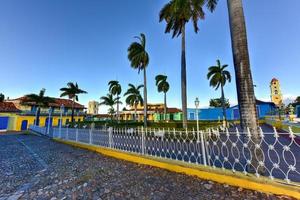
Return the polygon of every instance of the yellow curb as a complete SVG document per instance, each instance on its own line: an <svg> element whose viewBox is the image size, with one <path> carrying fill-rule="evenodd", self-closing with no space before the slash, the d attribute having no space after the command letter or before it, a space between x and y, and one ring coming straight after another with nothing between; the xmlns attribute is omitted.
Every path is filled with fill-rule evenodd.
<svg viewBox="0 0 300 200"><path fill-rule="evenodd" d="M228 173L228 170L221 170L209 169L206 167L195 168L193 165L189 166L185 165L181 165L176 162L165 159L153 159L148 157L116 150L112 150L107 148L93 145L85 144L78 142L59 140L61 139L54 139L55 141L74 146L80 148L89 150L97 152L104 155L140 164L147 165L160 168L179 173L183 173L192 176L196 176L202 179L214 181L220 183L252 190L255 190L261 192L287 196L293 197L300 200L300 187L298 186L289 185L273 181L268 180L265 178L260 178L261 180L252 177L248 177L244 175L238 174L237 175ZM223 174L219 174L223 171Z"/></svg>

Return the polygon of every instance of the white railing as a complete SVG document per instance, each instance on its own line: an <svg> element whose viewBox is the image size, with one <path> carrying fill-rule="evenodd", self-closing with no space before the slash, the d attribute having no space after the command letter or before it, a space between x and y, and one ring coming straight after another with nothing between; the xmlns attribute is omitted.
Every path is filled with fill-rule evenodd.
<svg viewBox="0 0 300 200"><path fill-rule="evenodd" d="M206 131L182 131L159 129L147 129L139 128L119 129L107 128L99 129L55 128L51 130L53 137L71 141L75 141L130 152L190 163L208 166L214 168L220 168L224 170L231 170L234 172L241 172L247 175L252 173L258 178L262 176L272 179L281 180L287 183L300 185L300 137L295 135L291 130L289 133L279 133L274 129L266 128L264 133L260 128L258 137L254 138L249 131L245 133L238 130L215 130L211 129ZM35 131L45 133L45 129L38 127L30 127Z"/></svg>

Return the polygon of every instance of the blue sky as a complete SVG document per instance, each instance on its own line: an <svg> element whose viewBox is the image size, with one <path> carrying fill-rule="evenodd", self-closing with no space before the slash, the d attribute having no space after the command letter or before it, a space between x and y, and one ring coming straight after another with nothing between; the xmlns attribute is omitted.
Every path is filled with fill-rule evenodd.
<svg viewBox="0 0 300 200"><path fill-rule="evenodd" d="M172 39L170 34L164 34L165 23L158 23L158 13L167 0L54 0L1 0L0 5L0 67L1 71L0 86L0 91L11 98L18 97L28 93L37 92L42 88L47 88L46 95L59 96L59 88L63 87L69 81L77 81L80 87L88 91L87 95L80 95L80 102L86 105L89 100L97 100L107 93L107 81L117 79L121 82L124 92L128 83L141 84L143 80L142 75L131 69L127 56L127 49L134 36L142 32L146 34L147 40L147 46L150 56L150 63L148 67L148 84L149 102L157 103L163 101L163 95L158 93L155 86L154 77L160 73L168 75L171 87L168 96L168 105L176 107L181 107L180 88L180 38ZM256 95L259 99L266 100L270 99L269 82L274 77L280 79L284 96L295 96L300 95L299 83L300 65L299 55L300 49L300 23L300 0L290 0L287 5L278 0L269 0L259 1L243 0L247 26L249 48L254 81L257 86ZM202 106L207 106L210 98L220 97L220 92L210 88L206 77L208 67L215 64L217 58L223 63L229 64L229 70L233 73L232 55L226 1L220 0L219 4L215 13L211 14L207 12L205 20L199 23L200 30L199 34L194 33L190 23L187 29L187 65L188 87L188 107L194 107L194 99L198 95ZM236 103L235 80L225 88L226 95L232 103Z"/></svg>

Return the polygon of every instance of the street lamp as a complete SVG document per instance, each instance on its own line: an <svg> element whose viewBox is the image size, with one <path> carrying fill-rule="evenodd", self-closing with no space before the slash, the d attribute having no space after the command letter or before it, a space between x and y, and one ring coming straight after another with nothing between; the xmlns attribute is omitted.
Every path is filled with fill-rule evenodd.
<svg viewBox="0 0 300 200"><path fill-rule="evenodd" d="M196 113L197 127L197 142L201 142L198 140L200 140L199 123L199 117L198 110L200 102L198 96L195 100ZM204 141L203 133L201 133L201 141L202 157L204 166L206 166L207 165L206 158L205 146Z"/></svg>

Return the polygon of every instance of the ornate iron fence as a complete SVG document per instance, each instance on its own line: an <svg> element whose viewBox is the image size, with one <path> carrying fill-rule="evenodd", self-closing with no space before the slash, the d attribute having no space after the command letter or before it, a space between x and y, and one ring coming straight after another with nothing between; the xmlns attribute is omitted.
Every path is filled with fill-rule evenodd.
<svg viewBox="0 0 300 200"><path fill-rule="evenodd" d="M262 176L283 181L287 183L299 185L300 181L300 137L295 134L291 131L288 133L278 133L275 128L269 132L264 132L261 128L256 138L249 132L241 132L237 129L233 131L228 129L220 130L211 129L206 131L183 131L160 129L145 129L141 128L117 129L110 128L96 129L87 129L67 128L53 128L49 131L54 138L59 138L64 140L75 141L140 154L202 165L225 170L231 170L234 172L241 172L247 175L250 173L255 174L257 178ZM47 129L31 125L30 129L43 134L47 133Z"/></svg>

